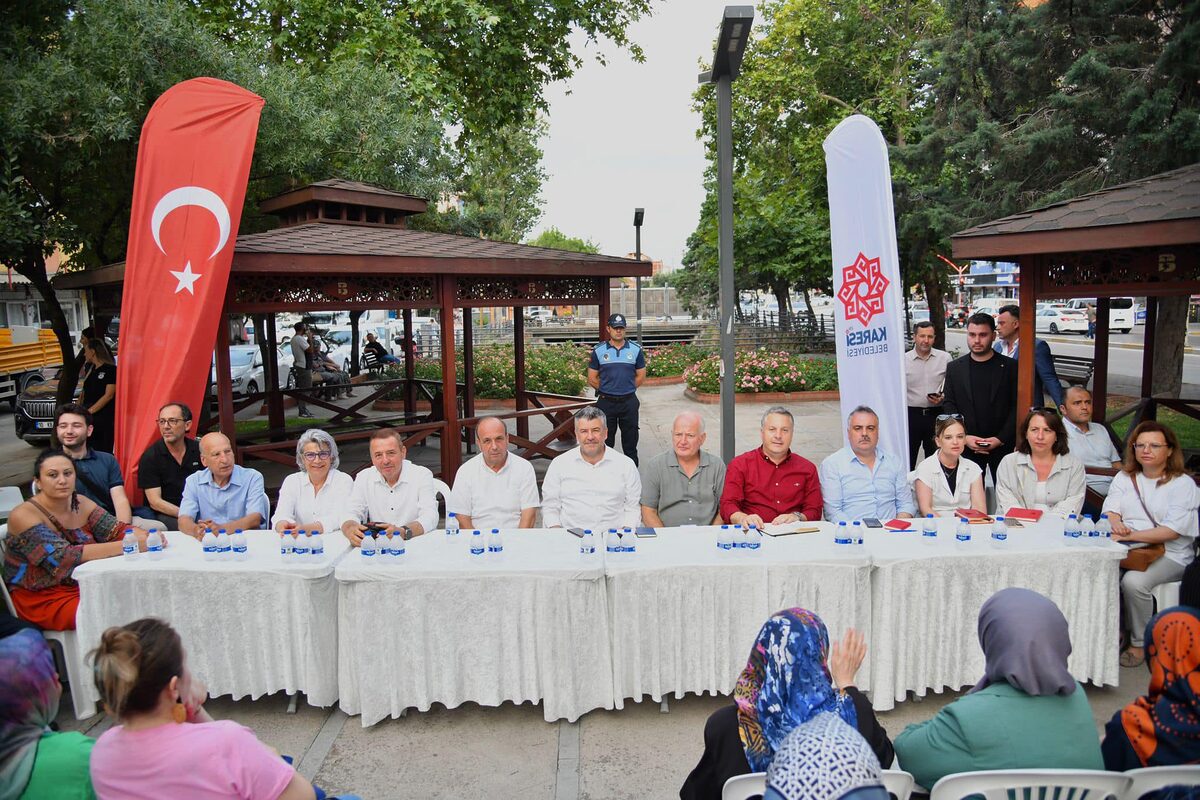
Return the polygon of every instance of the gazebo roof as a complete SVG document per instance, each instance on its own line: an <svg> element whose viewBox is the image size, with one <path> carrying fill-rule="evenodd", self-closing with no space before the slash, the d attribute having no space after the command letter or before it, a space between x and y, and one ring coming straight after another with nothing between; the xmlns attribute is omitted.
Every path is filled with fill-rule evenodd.
<svg viewBox="0 0 1200 800"><path fill-rule="evenodd" d="M1009 259L1017 256L1200 243L1200 163L1101 190L1075 198L981 224L956 233L951 237L954 258Z"/></svg>

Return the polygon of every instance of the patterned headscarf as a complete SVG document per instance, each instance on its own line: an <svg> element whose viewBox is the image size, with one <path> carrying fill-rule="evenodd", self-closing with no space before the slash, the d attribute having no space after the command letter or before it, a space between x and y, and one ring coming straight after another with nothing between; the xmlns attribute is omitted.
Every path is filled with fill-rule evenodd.
<svg viewBox="0 0 1200 800"><path fill-rule="evenodd" d="M1191 764L1200 761L1200 609L1180 606L1162 611L1148 623L1144 638L1146 659L1151 675L1148 692L1120 711L1121 723L1135 754L1143 766Z"/></svg>
<svg viewBox="0 0 1200 800"><path fill-rule="evenodd" d="M880 763L865 738L835 714L826 712L817 715L791 732L781 744L767 770L766 779L767 792L765 798L781 798L785 800L835 800L855 791L857 797L868 797L856 791L870 787L878 788L872 797L887 798L887 794L882 784Z"/></svg>
<svg viewBox="0 0 1200 800"><path fill-rule="evenodd" d="M0 800L12 800L22 795L32 774L38 742L57 713L61 692L51 651L40 632L26 628L0 639L0 713Z"/></svg>
<svg viewBox="0 0 1200 800"><path fill-rule="evenodd" d="M857 727L857 718L852 698L834 689L827 665L829 642L827 630L820 618L805 609L793 608L776 613L762 627L752 649L749 660L736 685L734 692L741 740L752 771L764 771L784 738L796 728L821 712L832 711L852 727Z"/></svg>

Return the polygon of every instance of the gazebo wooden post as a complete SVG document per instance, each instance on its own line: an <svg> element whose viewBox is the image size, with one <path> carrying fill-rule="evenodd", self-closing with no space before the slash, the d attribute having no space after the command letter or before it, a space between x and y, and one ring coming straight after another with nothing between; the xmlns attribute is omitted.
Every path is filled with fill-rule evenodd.
<svg viewBox="0 0 1200 800"><path fill-rule="evenodd" d="M456 277L444 274L439 277L442 373L442 409L445 431L441 444L442 480L452 482L461 460L461 427L458 414L454 326L454 303L456 292Z"/></svg>
<svg viewBox="0 0 1200 800"><path fill-rule="evenodd" d="M283 431L285 427L285 418L283 397L279 389L279 373L276 322L275 314L265 314L265 323L263 333L267 340L269 353L271 354L270 363L265 366L265 371L268 375L266 382L268 418L269 428L273 431L277 430Z"/></svg>
<svg viewBox="0 0 1200 800"><path fill-rule="evenodd" d="M1093 420L1103 423L1106 419L1107 403L1107 386L1109 357L1110 311L1111 304L1109 298L1098 298L1096 309L1096 323L1094 343L1093 370Z"/></svg>
<svg viewBox="0 0 1200 800"><path fill-rule="evenodd" d="M607 320L611 312L610 294L609 287L610 280L605 277L595 279L597 283L599 318L598 322L599 328L599 341L605 341L608 339L607 328Z"/></svg>
<svg viewBox="0 0 1200 800"><path fill-rule="evenodd" d="M1043 260L1037 257L1025 257L1020 262L1019 306L1022 310L1019 326L1020 349L1017 354L1028 356L1018 358L1017 426L1034 403L1033 392L1035 370L1036 306ZM1016 442L1007 443L1015 446ZM1042 398L1038 398L1039 405Z"/></svg>
<svg viewBox="0 0 1200 800"><path fill-rule="evenodd" d="M416 401L415 370L415 343L413 331L412 309L405 308L402 312L404 331L403 339L405 388L404 397L404 407L406 423L411 420L415 412Z"/></svg>
<svg viewBox="0 0 1200 800"><path fill-rule="evenodd" d="M218 410L220 431L228 437L233 447L235 455L237 454L236 435L236 428L233 408L230 357L229 315L223 311L219 318L215 358L216 362Z"/></svg>
<svg viewBox="0 0 1200 800"><path fill-rule="evenodd" d="M472 311L469 306L462 309L463 319L464 380L464 418L470 418L474 416L474 404L475 396L474 387L475 381ZM470 439L467 440L468 453L470 446Z"/></svg>
<svg viewBox="0 0 1200 800"><path fill-rule="evenodd" d="M515 407L518 412L526 410L528 406L525 377L526 370L525 347L525 323L523 313L523 307L513 306L513 311L515 391ZM527 439L529 435L529 424L528 417L517 417L516 424L517 435Z"/></svg>
<svg viewBox="0 0 1200 800"><path fill-rule="evenodd" d="M1156 419L1156 405L1152 399L1155 355L1158 300L1156 296L1148 296L1146 306L1146 319L1144 336L1141 393L1143 406L1134 423L1147 419Z"/></svg>

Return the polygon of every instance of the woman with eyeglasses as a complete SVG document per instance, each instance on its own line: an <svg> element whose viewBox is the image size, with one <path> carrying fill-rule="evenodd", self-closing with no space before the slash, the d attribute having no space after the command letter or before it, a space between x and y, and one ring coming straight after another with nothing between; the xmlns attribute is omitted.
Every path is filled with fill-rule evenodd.
<svg viewBox="0 0 1200 800"><path fill-rule="evenodd" d="M997 514L1014 507L1034 509L1064 517L1080 513L1086 488L1084 465L1074 456L1069 454L1068 434L1059 415L1047 409L1034 408L1028 413L1019 430L1016 450L1001 460L996 477L996 500Z"/></svg>
<svg viewBox="0 0 1200 800"><path fill-rule="evenodd" d="M296 460L301 471L287 476L281 486L272 525L279 532L301 529L323 532L337 531L348 514L346 506L353 490L353 478L337 469L340 462L336 443L327 432L317 429L309 429L298 439Z"/></svg>
<svg viewBox="0 0 1200 800"><path fill-rule="evenodd" d="M986 514L986 502L982 469L973 461L961 457L966 445L966 433L962 417L957 414L944 414L936 417L934 441L938 450L919 464L914 473L914 488L920 515L950 516L959 508L971 508Z"/></svg>
<svg viewBox="0 0 1200 800"><path fill-rule="evenodd" d="M1150 564L1145 571L1127 570L1121 580L1125 617L1130 643L1119 659L1122 667L1135 667L1143 663L1143 636L1153 610L1152 590L1158 585L1180 580L1186 568L1194 559L1194 543L1198 533L1197 510L1200 505L1200 493L1192 477L1185 471L1182 451L1176 433L1158 421L1143 421L1132 430L1122 470L1115 476L1103 506L1111 521L1113 541L1165 546L1165 553Z"/></svg>

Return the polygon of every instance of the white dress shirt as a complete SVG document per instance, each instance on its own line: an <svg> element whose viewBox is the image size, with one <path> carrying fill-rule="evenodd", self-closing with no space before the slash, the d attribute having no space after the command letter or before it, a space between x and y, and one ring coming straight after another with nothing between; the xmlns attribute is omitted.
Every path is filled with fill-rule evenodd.
<svg viewBox="0 0 1200 800"><path fill-rule="evenodd" d="M394 486L389 486L376 467L371 466L359 473L354 480L346 521L355 520L360 523L377 522L398 526L415 520L420 523L427 533L437 527L439 516L432 472L428 469L404 459L399 478Z"/></svg>
<svg viewBox="0 0 1200 800"><path fill-rule="evenodd" d="M1098 467L1111 469L1113 462L1121 462L1121 457L1104 427L1095 423L1090 423L1086 432L1069 420L1063 419L1068 435L1069 452L1081 461L1085 467ZM1109 476L1085 474L1086 485L1103 495L1107 494L1113 478Z"/></svg>
<svg viewBox="0 0 1200 800"><path fill-rule="evenodd" d="M605 447L601 460L594 465L585 461L577 447L551 460L543 482L543 525L582 528L597 532L610 528L635 527L640 524L641 481L637 468L631 459L611 448Z"/></svg>
<svg viewBox="0 0 1200 800"><path fill-rule="evenodd" d="M1114 478L1103 506L1103 512L1114 512L1121 515L1123 523L1134 531L1145 530L1158 526L1164 526L1178 533L1179 537L1165 543L1165 556L1180 565L1188 566L1194 558L1193 544L1198 533L1197 509L1200 504L1200 493L1191 475L1180 475L1163 485L1137 472L1137 487L1146 506L1154 517L1152 521L1139 501L1129 474L1122 470Z"/></svg>
<svg viewBox="0 0 1200 800"><path fill-rule="evenodd" d="M470 516L474 528L486 530L496 528L503 530L519 528L522 510L537 508L540 504L534 469L530 463L510 451L499 471L494 471L485 463L483 455L479 454L462 465L457 473L449 501L449 511Z"/></svg>
<svg viewBox="0 0 1200 800"><path fill-rule="evenodd" d="M338 531L342 523L349 518L348 506L354 482L348 474L331 468L319 492L314 492L313 485L306 471L291 474L286 477L280 489L275 513L271 520L272 527L283 521L295 524L300 527L319 522L326 532Z"/></svg>
<svg viewBox="0 0 1200 800"><path fill-rule="evenodd" d="M931 348L930 354L922 359L914 348L904 354L904 362L906 378L906 402L908 407L917 408L929 408L931 405L927 395L941 393L944 389L946 368L951 359L947 351Z"/></svg>

